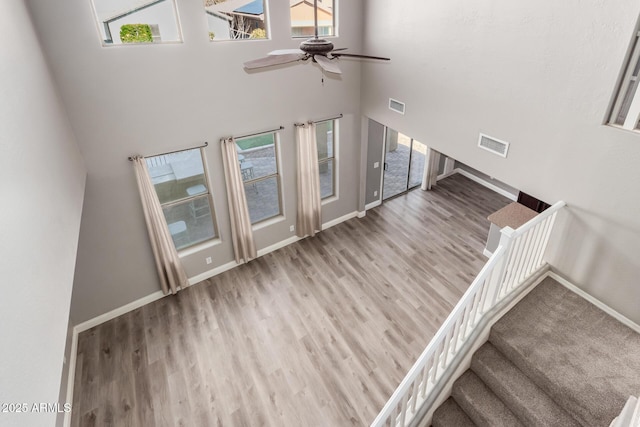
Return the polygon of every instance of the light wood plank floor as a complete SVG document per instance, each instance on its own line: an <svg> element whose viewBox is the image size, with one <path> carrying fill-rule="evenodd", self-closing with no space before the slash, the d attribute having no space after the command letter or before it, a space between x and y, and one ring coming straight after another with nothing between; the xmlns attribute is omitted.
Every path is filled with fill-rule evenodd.
<svg viewBox="0 0 640 427"><path fill-rule="evenodd" d="M486 216L510 201L457 174L440 182L434 192L413 191L368 212L364 219L353 219L201 283L171 297L167 297L84 332L79 337L72 420L72 426L326 426L369 425L485 262L482 252L489 226Z"/></svg>

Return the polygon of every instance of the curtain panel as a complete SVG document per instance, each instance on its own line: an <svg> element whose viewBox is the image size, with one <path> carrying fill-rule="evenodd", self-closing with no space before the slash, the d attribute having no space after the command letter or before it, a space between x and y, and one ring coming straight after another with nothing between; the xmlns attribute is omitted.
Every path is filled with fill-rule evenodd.
<svg viewBox="0 0 640 427"><path fill-rule="evenodd" d="M257 253L253 236L252 226L248 210L244 184L239 166L236 143L234 138L229 138L221 141L223 163L225 174L226 187L231 225L233 249L236 263L247 262L257 257Z"/></svg>
<svg viewBox="0 0 640 427"><path fill-rule="evenodd" d="M317 150L316 129L315 123L310 122L308 124L296 124L297 162L297 206L296 233L298 237L313 236L321 230L321 203L319 177L318 154Z"/></svg>
<svg viewBox="0 0 640 427"><path fill-rule="evenodd" d="M145 158L138 156L133 159L134 168L141 199L146 224L158 274L164 294L175 293L189 285L188 279L168 229L159 200L148 171Z"/></svg>

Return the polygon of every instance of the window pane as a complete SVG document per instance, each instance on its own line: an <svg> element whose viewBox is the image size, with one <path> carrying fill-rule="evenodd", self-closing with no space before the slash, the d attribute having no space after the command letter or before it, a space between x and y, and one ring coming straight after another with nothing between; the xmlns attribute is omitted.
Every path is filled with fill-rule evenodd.
<svg viewBox="0 0 640 427"><path fill-rule="evenodd" d="M329 159L331 160L320 162L319 165L320 191L322 200L323 199L334 195L334 176L333 172L334 166L334 159Z"/></svg>
<svg viewBox="0 0 640 427"><path fill-rule="evenodd" d="M316 135L318 151L318 160L334 157L333 142L333 136L334 120L329 120L331 121L326 121L317 123L316 128Z"/></svg>
<svg viewBox="0 0 640 427"><path fill-rule="evenodd" d="M213 41L226 40L263 39L268 38L266 30L265 19L265 1L261 0L237 2L238 1L212 0L204 0L205 12L207 20L209 35L209 39Z"/></svg>
<svg viewBox="0 0 640 427"><path fill-rule="evenodd" d="M182 199L187 197L205 193L207 192L207 188L200 149L193 149L175 153L145 158L151 179L153 183L161 203L165 203Z"/></svg>
<svg viewBox="0 0 640 427"><path fill-rule="evenodd" d="M108 45L117 45L125 43L156 43L182 41L174 0L168 0L153 2L141 2L137 0L94 0L94 7L103 44Z"/></svg>
<svg viewBox="0 0 640 427"><path fill-rule="evenodd" d="M312 37L314 34L314 13L313 2L300 1L298 2L291 2L290 12L291 20L291 29L293 37ZM335 35L334 24L334 0L318 0L318 34L321 36L331 36Z"/></svg>
<svg viewBox="0 0 640 427"><path fill-rule="evenodd" d="M413 140L410 169L409 184L409 188L415 187L421 184L423 179L427 147L423 144L418 141ZM444 156L441 157L444 159Z"/></svg>
<svg viewBox="0 0 640 427"><path fill-rule="evenodd" d="M216 234L213 224L211 213L211 209L208 196L205 196L167 207L163 209L169 230L177 250L185 248L194 244L214 238Z"/></svg>
<svg viewBox="0 0 640 427"><path fill-rule="evenodd" d="M271 133L243 139L237 141L239 165L242 173L243 180L245 181L272 175L277 173L277 169L274 134Z"/></svg>
<svg viewBox="0 0 640 427"><path fill-rule="evenodd" d="M277 176L252 183L245 184L245 191L249 213L251 219L251 223L254 224L260 221L276 216L280 214L280 198L278 186L279 185Z"/></svg>

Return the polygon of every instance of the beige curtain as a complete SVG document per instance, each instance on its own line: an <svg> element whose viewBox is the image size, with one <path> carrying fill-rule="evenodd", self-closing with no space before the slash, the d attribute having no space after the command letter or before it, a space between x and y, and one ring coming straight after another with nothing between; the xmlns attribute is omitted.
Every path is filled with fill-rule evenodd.
<svg viewBox="0 0 640 427"><path fill-rule="evenodd" d="M146 163L143 157L138 156L133 159L134 166L146 223L158 274L164 294L175 293L179 290L186 288L189 284L187 276L178 255L167 226L159 200L149 175Z"/></svg>
<svg viewBox="0 0 640 427"><path fill-rule="evenodd" d="M221 141L223 163L226 177L226 186L231 224L232 238L235 259L237 263L246 262L257 257L257 253L253 237L252 227L247 205L244 185L239 166L236 143L232 137Z"/></svg>
<svg viewBox="0 0 640 427"><path fill-rule="evenodd" d="M316 127L315 123L310 122L303 125L296 125L297 159L297 209L296 232L297 236L302 237L309 235L314 236L316 232L321 231L321 204L317 147L316 134Z"/></svg>
<svg viewBox="0 0 640 427"><path fill-rule="evenodd" d="M425 161L425 168L422 186L421 185L422 190L430 190L437 184L438 168L439 170L440 158L441 154L437 151L427 147L427 153Z"/></svg>

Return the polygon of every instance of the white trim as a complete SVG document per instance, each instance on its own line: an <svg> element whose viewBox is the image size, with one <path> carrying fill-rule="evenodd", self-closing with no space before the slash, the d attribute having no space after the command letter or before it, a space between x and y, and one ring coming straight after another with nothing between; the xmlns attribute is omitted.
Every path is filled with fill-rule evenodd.
<svg viewBox="0 0 640 427"><path fill-rule="evenodd" d="M343 216L327 222L322 225L322 230L325 230L350 219L354 218L358 216L358 211L354 211L350 213Z"/></svg>
<svg viewBox="0 0 640 427"><path fill-rule="evenodd" d="M357 212L357 217L360 218L364 218L366 215L366 209L365 207L365 211L361 211Z"/></svg>
<svg viewBox="0 0 640 427"><path fill-rule="evenodd" d="M66 398L65 403L72 403L73 398L75 375L77 356L78 334L77 326L75 326L72 331L72 343L71 352L69 358L69 367L67 389ZM71 423L71 412L65 412L63 419L63 427L70 427Z"/></svg>
<svg viewBox="0 0 640 427"><path fill-rule="evenodd" d="M466 350L456 363L457 365L444 384L440 387L440 391L428 410L417 424L420 427L425 427L431 425L433 414L438 407L451 395L453 384L471 365L471 360L476 351L488 341L492 326L496 323L510 310L542 282L547 277L549 265L545 265L542 270L533 277L529 279L529 283L521 285L521 287L506 304L488 311L487 318L481 321L482 327L469 338L469 342L465 343Z"/></svg>
<svg viewBox="0 0 640 427"><path fill-rule="evenodd" d="M190 286L205 280L229 270L241 264L232 261L225 264L219 266L213 269L200 274L189 278L189 282Z"/></svg>
<svg viewBox="0 0 640 427"><path fill-rule="evenodd" d="M640 325L634 322L615 310L579 288L557 273L551 270L548 275L566 288L588 301L623 324L634 330L636 332L640 334Z"/></svg>
<svg viewBox="0 0 640 427"><path fill-rule="evenodd" d="M465 170L459 168L455 168L454 171L492 190L504 196L513 201L517 201L517 196L479 177Z"/></svg>
<svg viewBox="0 0 640 427"><path fill-rule="evenodd" d="M258 250L257 253L258 257L260 257L274 251L301 240L301 238L297 236L293 236L281 241L262 249Z"/></svg>
<svg viewBox="0 0 640 427"><path fill-rule="evenodd" d="M454 175L458 173L459 169L455 169L450 172L441 174L437 176L436 181L439 181L448 177Z"/></svg>
<svg viewBox="0 0 640 427"><path fill-rule="evenodd" d="M91 328L120 316L145 305L160 299L166 295L160 290L120 307L98 316L81 323L75 326L74 332L81 333Z"/></svg>
<svg viewBox="0 0 640 427"><path fill-rule="evenodd" d="M382 201L381 200L377 200L375 201L370 203L366 205L365 206L365 211L376 207L381 205L382 203Z"/></svg>
<svg viewBox="0 0 640 427"><path fill-rule="evenodd" d="M485 248L484 247L483 254L488 258L490 258L493 254L493 253L489 251Z"/></svg>

